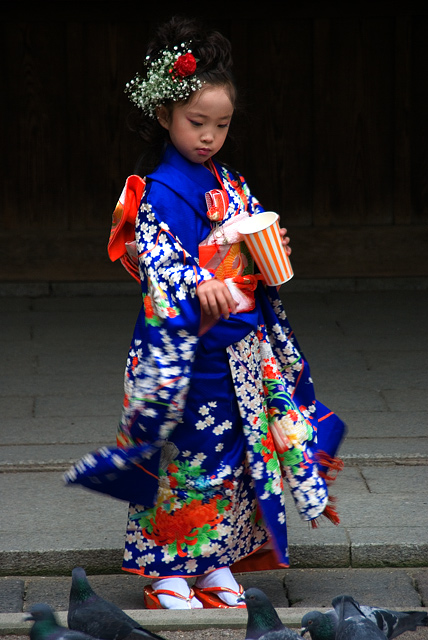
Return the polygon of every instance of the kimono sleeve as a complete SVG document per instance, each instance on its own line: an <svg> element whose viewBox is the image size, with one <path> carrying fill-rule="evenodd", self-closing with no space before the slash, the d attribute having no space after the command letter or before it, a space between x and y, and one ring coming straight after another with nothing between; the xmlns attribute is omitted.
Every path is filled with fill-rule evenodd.
<svg viewBox="0 0 428 640"><path fill-rule="evenodd" d="M117 441L123 446L132 446L142 442L157 445L164 442L181 418L187 396L197 344L201 319L200 304L196 292L200 283L213 277L209 271L201 269L193 257L185 250L166 224L158 220L150 205L142 201L136 224L136 238L143 303L130 348L126 369L124 406Z"/></svg>
<svg viewBox="0 0 428 640"><path fill-rule="evenodd" d="M269 287L269 295L260 296L265 326L260 328L261 336L260 343L263 381L269 418L269 425L282 473L288 484L299 514L303 520L311 520L314 526L321 513L337 525L339 521L334 504L328 488L344 465L336 455L346 431L346 426L336 414L319 402L316 396L308 362L304 358L290 325L275 287Z"/></svg>
<svg viewBox="0 0 428 640"><path fill-rule="evenodd" d="M136 221L135 234L143 301L141 312L137 321L127 360L123 409L117 436L117 447L104 447L88 454L74 464L63 477L68 485L79 485L117 498L149 507L155 503L158 487L158 469L167 464L171 454L168 437L181 417L187 396L195 353L199 339L200 309L196 288L203 280L213 278L209 272L200 268L194 258L186 252L165 223L159 222L148 204L142 202Z"/></svg>

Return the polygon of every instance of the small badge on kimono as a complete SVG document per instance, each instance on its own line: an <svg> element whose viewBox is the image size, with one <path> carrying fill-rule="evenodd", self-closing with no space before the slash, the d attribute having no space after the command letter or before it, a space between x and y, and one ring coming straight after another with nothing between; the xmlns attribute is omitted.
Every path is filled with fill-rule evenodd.
<svg viewBox="0 0 428 640"><path fill-rule="evenodd" d="M207 214L208 219L212 222L217 223L223 221L225 215L228 208L229 202L228 196L225 190L215 189L206 193L205 196L208 209Z"/></svg>

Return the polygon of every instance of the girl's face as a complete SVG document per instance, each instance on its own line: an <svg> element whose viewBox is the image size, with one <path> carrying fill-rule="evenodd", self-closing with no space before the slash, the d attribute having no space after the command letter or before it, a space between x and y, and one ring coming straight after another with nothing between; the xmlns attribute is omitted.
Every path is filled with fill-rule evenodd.
<svg viewBox="0 0 428 640"><path fill-rule="evenodd" d="M162 105L158 111L158 120L163 127L168 130L171 142L182 155L190 161L199 164L203 164L221 149L225 141L233 113L233 105L225 88L208 85L195 92L187 103L174 105L170 112Z"/></svg>

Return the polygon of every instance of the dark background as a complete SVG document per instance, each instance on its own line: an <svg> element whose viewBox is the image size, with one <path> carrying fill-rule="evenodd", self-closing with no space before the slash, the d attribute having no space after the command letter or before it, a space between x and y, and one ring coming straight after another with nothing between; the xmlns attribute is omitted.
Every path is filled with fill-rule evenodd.
<svg viewBox="0 0 428 640"><path fill-rule="evenodd" d="M112 212L127 176L132 173L139 153L138 137L129 130L128 117L132 106L122 89L141 67L151 26L175 13L201 16L231 39L244 110L237 114L232 125L233 139L222 156L241 171L266 209L277 210L292 239L294 274L300 278L428 276L428 11L411 2L261 2L251 8L245 3L224 3L66 2L4 2L0 3L2 76L0 108L2 173L0 201L0 281L109 281L130 279L120 264L110 264L106 250Z"/></svg>

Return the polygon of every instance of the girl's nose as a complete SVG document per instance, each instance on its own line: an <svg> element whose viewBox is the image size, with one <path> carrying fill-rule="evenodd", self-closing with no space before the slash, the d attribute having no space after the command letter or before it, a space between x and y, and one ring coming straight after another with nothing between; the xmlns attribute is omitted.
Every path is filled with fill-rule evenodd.
<svg viewBox="0 0 428 640"><path fill-rule="evenodd" d="M213 136L210 130L206 130L202 133L201 138L201 140L205 142L209 142L213 140Z"/></svg>

